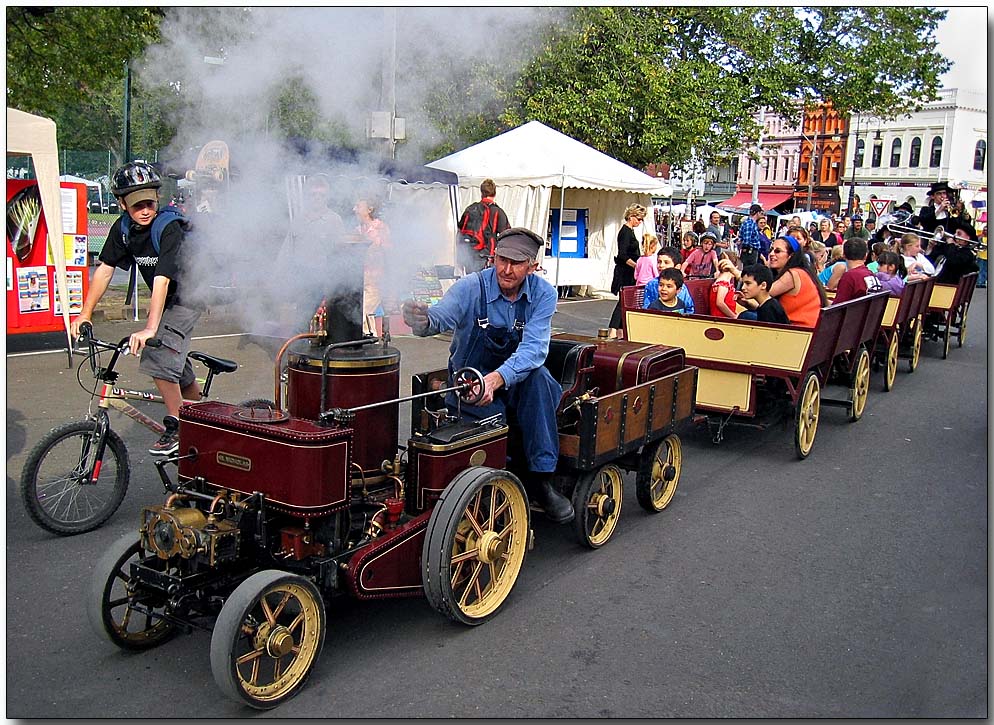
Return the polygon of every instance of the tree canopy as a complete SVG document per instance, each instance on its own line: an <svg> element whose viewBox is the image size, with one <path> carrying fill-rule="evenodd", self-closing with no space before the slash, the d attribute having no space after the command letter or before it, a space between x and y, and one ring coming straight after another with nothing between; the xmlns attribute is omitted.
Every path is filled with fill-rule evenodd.
<svg viewBox="0 0 994 725"><path fill-rule="evenodd" d="M496 62L481 55L470 62L452 58L446 73L438 53L410 58L398 76L398 100L407 86L418 89L398 112L408 118L408 134L417 134L426 155L449 153L530 120L539 120L638 168L662 160L680 166L694 157L705 162L731 157L757 130L753 116L763 105L783 114L799 113L801 104L826 100L842 113L861 112L887 118L914 110L938 96L939 79L951 64L935 50L935 32L946 11L922 7L840 7L616 6L572 8L538 15L539 43L507 43ZM8 7L7 12L7 105L55 118L63 147L120 150L125 61L139 58L158 40L165 11L159 7ZM183 73L203 73L203 55L224 56L224 48L262 31L247 8L187 9L182 38L191 58L155 57L153 64L172 73L176 82L136 78L132 108L134 152L166 146L176 133L167 119L183 118L182 109L199 108L204 102L183 79ZM265 89L263 120L287 136L313 136L352 146L365 144L315 96L302 75L277 78L277 87Z"/></svg>
<svg viewBox="0 0 994 725"><path fill-rule="evenodd" d="M639 168L660 159L679 164L689 161L692 149L706 161L734 155L744 138L756 132L752 116L763 105L785 114L798 112L799 103L829 99L843 113L858 111L886 117L913 110L936 97L940 78L950 63L933 49L935 28L946 12L928 8L890 7L813 7L577 7L570 23L550 31L543 49L521 74L501 120L505 126L537 119Z"/></svg>

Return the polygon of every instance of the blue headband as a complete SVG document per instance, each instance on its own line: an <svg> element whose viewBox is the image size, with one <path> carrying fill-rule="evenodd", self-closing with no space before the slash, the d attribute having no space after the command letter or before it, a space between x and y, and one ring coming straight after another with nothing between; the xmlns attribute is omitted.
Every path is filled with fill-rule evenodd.
<svg viewBox="0 0 994 725"><path fill-rule="evenodd" d="M779 238L787 241L790 246L793 253L796 253L800 248L800 242L793 236L788 234L786 235L781 235Z"/></svg>

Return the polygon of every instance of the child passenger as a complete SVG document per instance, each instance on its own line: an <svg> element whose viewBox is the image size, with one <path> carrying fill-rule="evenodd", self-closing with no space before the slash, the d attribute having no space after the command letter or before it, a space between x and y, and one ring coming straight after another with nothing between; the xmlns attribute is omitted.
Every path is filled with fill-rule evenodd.
<svg viewBox="0 0 994 725"><path fill-rule="evenodd" d="M684 302L678 297L678 291L683 287L683 273L678 269L674 267L662 270L658 278L659 290L659 296L649 307L649 309L676 312L686 314Z"/></svg>
<svg viewBox="0 0 994 725"><path fill-rule="evenodd" d="M659 244L657 236L648 231L644 236L642 246L642 254L636 262L635 273L635 281L636 285L644 285L657 276L658 272L657 252Z"/></svg>
<svg viewBox="0 0 994 725"><path fill-rule="evenodd" d="M758 305L757 309L744 311L739 315L739 319L747 319L759 321L786 324L790 322L779 300L769 295L769 289L773 282L772 272L766 265L756 264L745 267L741 274L741 289L740 294L743 299L754 300Z"/></svg>
<svg viewBox="0 0 994 725"><path fill-rule="evenodd" d="M735 305L736 291L735 287L736 279L735 273L737 257L733 252L724 252L718 263L718 274L711 287L710 294L710 309L712 315L736 318Z"/></svg>
<svg viewBox="0 0 994 725"><path fill-rule="evenodd" d="M666 269L676 267L681 263L680 251L674 247L662 247L657 256L658 269L660 273ZM653 279L647 283L644 290L643 309L647 309L659 297L659 279ZM684 302L685 314L695 314L695 307L693 299L686 286L681 286L677 296Z"/></svg>
<svg viewBox="0 0 994 725"><path fill-rule="evenodd" d="M888 290L892 296L898 297L902 294L905 284L901 272L903 265L903 261L900 255L892 251L883 251L878 255L877 260L878 269L875 275L884 289Z"/></svg>

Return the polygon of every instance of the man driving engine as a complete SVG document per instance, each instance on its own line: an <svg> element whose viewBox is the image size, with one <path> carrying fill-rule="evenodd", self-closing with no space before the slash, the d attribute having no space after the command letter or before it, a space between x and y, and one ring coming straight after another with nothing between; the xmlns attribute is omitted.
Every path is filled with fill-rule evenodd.
<svg viewBox="0 0 994 725"><path fill-rule="evenodd" d="M407 299L402 306L404 319L416 335L426 336L453 331L448 368L450 380L454 371L467 366L483 372L485 390L478 406L462 404L463 413L478 420L502 412L510 425L520 430L528 471L524 483L531 499L542 507L550 520L565 524L575 517L570 501L552 486L559 451L556 411L563 389L543 364L548 353L552 320L558 293L549 282L533 274L538 268L537 255L545 240L526 228L510 228L497 236L494 266L460 278L434 306ZM450 391L445 402L454 408L454 395Z"/></svg>

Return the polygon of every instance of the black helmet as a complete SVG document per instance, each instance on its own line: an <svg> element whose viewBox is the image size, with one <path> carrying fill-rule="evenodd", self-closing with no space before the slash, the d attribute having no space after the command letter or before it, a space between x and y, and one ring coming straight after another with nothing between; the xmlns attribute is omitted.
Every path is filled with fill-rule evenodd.
<svg viewBox="0 0 994 725"><path fill-rule="evenodd" d="M133 192L144 189L157 189L161 187L161 178L157 170L150 163L139 161L133 161L125 164L115 171L111 187L111 192L114 196L123 197Z"/></svg>

